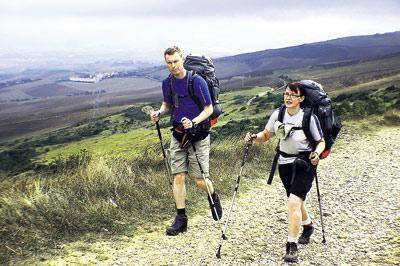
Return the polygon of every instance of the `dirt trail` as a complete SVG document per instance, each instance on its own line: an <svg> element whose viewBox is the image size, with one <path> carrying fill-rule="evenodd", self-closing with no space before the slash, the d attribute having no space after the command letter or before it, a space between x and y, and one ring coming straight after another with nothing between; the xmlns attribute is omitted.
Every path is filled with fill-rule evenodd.
<svg viewBox="0 0 400 266"><path fill-rule="evenodd" d="M322 161L319 170L319 180L321 191L327 244L321 244L322 238L316 189L314 185L309 195L308 207L317 227L311 244L299 247L300 265L376 265L400 264L400 161L400 129L391 127L361 137L355 133L343 132L341 139L333 153L328 159ZM220 260L215 255L219 242L220 231L217 224L210 217L209 210L205 209L194 216L189 216L189 225L188 232L175 237L168 237L163 233L170 221L139 234L121 237L117 240L92 243L89 248L82 243L71 243L68 250L75 250L64 257L56 257L41 263L58 265L79 263L113 265L270 265L283 264L284 247L287 235L286 206L285 193L277 175L271 187L266 184L266 179L255 181L251 190L239 193L227 234L229 239L224 243ZM226 212L231 197L223 199L223 205ZM243 182L246 182L245 167Z"/></svg>

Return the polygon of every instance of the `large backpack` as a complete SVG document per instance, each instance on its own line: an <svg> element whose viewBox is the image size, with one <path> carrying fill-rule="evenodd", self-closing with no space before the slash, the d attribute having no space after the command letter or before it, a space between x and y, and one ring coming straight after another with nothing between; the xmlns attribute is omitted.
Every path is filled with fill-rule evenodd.
<svg viewBox="0 0 400 266"><path fill-rule="evenodd" d="M213 107L213 114L209 117L211 126L217 122L218 118L222 113L222 109L219 100L220 87L219 86L219 81L215 74L215 68L211 58L205 56L193 55L189 54L185 59L184 64L185 69L189 71L188 89L188 93L200 110L204 110L200 100L194 93L193 80L196 75L200 76L206 81L210 94ZM169 87L170 89L170 94L173 100L174 92L172 88L172 77L170 77Z"/></svg>
<svg viewBox="0 0 400 266"><path fill-rule="evenodd" d="M315 150L316 144L311 134L310 127L310 122L312 114L316 115L320 123L325 142L325 150L320 154L320 159L324 159L328 156L342 126L341 123L334 114L332 107L331 101L321 84L311 80L302 80L298 82L304 87L305 100L301 103L304 113L302 125L299 129L303 130L307 138L311 143ZM279 141L276 150L277 152L274 158L268 181L268 184L271 184L277 163L278 158L280 153L279 148ZM283 122L286 107L283 105L279 108L278 121Z"/></svg>
<svg viewBox="0 0 400 266"><path fill-rule="evenodd" d="M320 122L322 131L324 136L325 144L325 149L320 156L321 160L328 156L342 126L340 121L338 119L334 114L332 107L331 101L327 94L324 90L321 84L311 80L301 80L299 83L303 86L305 93L305 101L301 102L301 107L304 108L304 116L302 125L305 134L309 141L313 144L314 148L316 144L313 139L311 135L310 128L310 119L312 114L315 114Z"/></svg>

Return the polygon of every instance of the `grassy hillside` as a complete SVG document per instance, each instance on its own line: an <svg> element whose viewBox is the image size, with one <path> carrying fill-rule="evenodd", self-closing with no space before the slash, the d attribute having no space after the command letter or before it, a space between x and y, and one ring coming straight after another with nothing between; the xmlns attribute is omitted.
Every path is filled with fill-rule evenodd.
<svg viewBox="0 0 400 266"><path fill-rule="evenodd" d="M107 117L90 124L84 124L78 127L59 132L49 137L41 143L48 144L41 147L40 151L46 152L35 161L39 165L48 165L55 161L77 153L81 150L87 150L96 158L107 155L113 155L128 159L133 159L141 155L148 145L157 146L159 141L154 126L149 120L147 115L140 113L141 105L136 106L113 116ZM256 87L248 90L232 92L222 94L221 99L224 109L224 113L220 118L218 123L213 129L212 135L214 141L229 137L236 137L244 132L245 128L259 128L266 119L266 115L279 105L275 101L279 101L281 97L280 93L274 92L272 88ZM162 120L161 127L166 142L169 142L170 135L169 116ZM231 133L227 129L239 123L243 123L243 127L240 132L237 128ZM86 133L86 138L81 137Z"/></svg>
<svg viewBox="0 0 400 266"><path fill-rule="evenodd" d="M53 168L53 172L40 172L23 174L13 178L2 181L0 202L1 206L0 217L0 225L2 229L1 239L5 246L0 247L1 262L5 262L12 256L22 256L50 247L54 248L61 239L73 239L87 233L106 234L111 233L116 235L145 228L148 223L157 222L168 219L174 211L172 195L164 169L161 153L157 147L148 144L143 155L133 160L124 159L119 156L106 156L94 158L91 153L83 151L58 164L58 168ZM212 153L211 172L212 178L220 194L224 197L229 197L234 185L234 175L231 169L238 169L238 158L242 157L243 142L239 140L226 140L213 145ZM188 212L195 212L196 206L206 204L205 195L195 189L192 182L188 182ZM272 146L262 151L257 148L259 153L255 161L253 155L249 158L253 169L260 169L258 161L267 162L271 156ZM260 177L260 173L248 171L251 178Z"/></svg>
<svg viewBox="0 0 400 266"><path fill-rule="evenodd" d="M388 87L392 85L400 86L400 54L392 54L379 59L369 60L363 60L344 62L336 62L304 67L297 67L290 69L286 68L281 70L268 71L264 72L255 72L245 75L243 73L239 76L222 81L222 90L241 90L247 87L256 86L265 86L280 87L285 82L290 82L291 80L308 79L313 79L323 84L326 90L331 93L341 93L346 90L358 90L357 86L365 88L377 88ZM366 83L371 82L371 84Z"/></svg>
<svg viewBox="0 0 400 266"><path fill-rule="evenodd" d="M262 73L266 74L270 71L278 69L290 69L301 68L329 63L344 63L352 61L375 59L384 56L400 52L400 32L391 32L393 33L380 34L365 36L356 36L326 41L276 49L271 49L255 52L220 58L215 60L216 67L220 70L220 76L224 78L228 78L241 75L256 75L253 73Z"/></svg>
<svg viewBox="0 0 400 266"><path fill-rule="evenodd" d="M24 84L14 85L19 90L12 90L7 87L2 89L2 96L13 97L15 93L22 100L26 98L30 101L20 101L5 103L0 103L0 142L11 141L20 138L26 138L72 126L87 119L95 118L121 111L135 103L158 100L161 96L160 84L151 80L147 83L146 79L136 78L117 78L115 79L108 79L96 84L75 84L83 94L78 96L59 96L46 99L38 99L25 93L31 86L39 88L51 87L65 91L62 87L53 87L55 80L38 80ZM245 90L256 86L278 88L288 81L305 78L313 79L324 85L327 91L334 96L345 92L388 87L392 85L400 87L400 54L392 54L378 59L370 60L355 60L318 64L301 68L297 65L292 69L259 71L252 68L251 73L242 72L237 76L227 79L221 80L221 86L223 91ZM166 67L157 67L157 78L165 77ZM222 77L219 67L215 70L218 76ZM88 94L94 90L102 92L98 94ZM152 83L156 87L149 87ZM146 76L150 73L142 73ZM103 89L108 93L102 93Z"/></svg>
<svg viewBox="0 0 400 266"><path fill-rule="evenodd" d="M172 195L165 172L157 135L153 125L141 110L142 105L137 105L111 116L107 116L39 137L21 140L3 146L0 155L0 167L3 176L0 185L0 217L1 241L6 244L0 247L1 262L5 262L13 256L24 256L50 246L54 248L60 240L73 239L87 233L102 234L123 234L127 230L134 231L146 226L148 222L157 222L167 219L174 212ZM225 93L220 96L225 113L212 131L211 176L221 194L228 197L232 191L243 150L243 134L249 130L257 131L263 128L271 111L282 103L282 92L265 87L255 87L250 89ZM368 117L367 124L382 125L400 124L400 89L397 85L375 89L352 91L334 98L336 111L346 121ZM255 146L248 163L247 174L252 178L264 178L269 169L275 143L271 141L264 146ZM189 211L194 211L199 204L205 204L204 195L197 191L191 181L188 190L188 201ZM169 142L168 117L161 122L165 143Z"/></svg>
<svg viewBox="0 0 400 266"><path fill-rule="evenodd" d="M90 120L84 123L35 138L28 138L17 141L12 144L0 146L0 156L2 160L0 164L0 172L14 174L28 170L41 169L50 167L55 163L83 150L90 152L95 158L111 155L127 159L133 159L140 155L147 145L158 146L158 138L153 124L149 121L148 116L141 111L142 105L137 105L111 116L107 116L94 120ZM236 138L241 135L247 130L261 130L265 124L270 113L282 103L281 91L276 91L272 88L262 87L256 87L246 90L223 93L221 96L224 112L216 126L214 126L211 134L214 142L227 138ZM368 87L369 83L358 85L358 91L350 87L341 94L333 97L336 113L343 118L361 118L367 115L376 114L383 114L389 110L398 109L400 105L399 101L400 97L399 87L394 86L378 89ZM166 143L169 141L169 116L162 120L161 124ZM160 104L154 104L155 109Z"/></svg>

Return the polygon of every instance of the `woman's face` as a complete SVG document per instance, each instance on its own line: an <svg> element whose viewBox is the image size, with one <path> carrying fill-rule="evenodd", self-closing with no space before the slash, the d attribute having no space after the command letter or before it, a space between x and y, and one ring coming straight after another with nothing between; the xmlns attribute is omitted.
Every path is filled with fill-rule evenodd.
<svg viewBox="0 0 400 266"><path fill-rule="evenodd" d="M298 107L303 100L304 100L304 96L300 96L300 93L298 92L293 91L288 88L285 90L284 97L284 103L287 109L288 108L294 108Z"/></svg>

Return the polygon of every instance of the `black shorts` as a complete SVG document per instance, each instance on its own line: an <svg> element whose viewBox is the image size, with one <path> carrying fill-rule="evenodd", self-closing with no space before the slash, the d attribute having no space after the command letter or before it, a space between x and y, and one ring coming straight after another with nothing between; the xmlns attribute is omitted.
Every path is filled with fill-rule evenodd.
<svg viewBox="0 0 400 266"><path fill-rule="evenodd" d="M296 173L292 185L291 182L292 180L293 164L280 164L279 167L279 174L282 182L286 190L288 198L291 193L305 200L307 194L310 190L312 186L313 181L316 174L316 168L310 164L307 168L296 169Z"/></svg>

